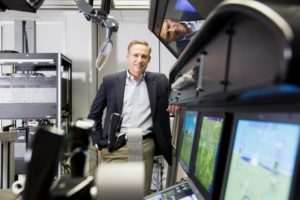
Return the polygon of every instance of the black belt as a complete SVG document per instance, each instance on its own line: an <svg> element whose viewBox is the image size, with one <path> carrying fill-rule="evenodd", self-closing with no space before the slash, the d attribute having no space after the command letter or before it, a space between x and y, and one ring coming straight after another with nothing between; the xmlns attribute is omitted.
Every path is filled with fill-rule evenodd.
<svg viewBox="0 0 300 200"><path fill-rule="evenodd" d="M152 133L150 133L146 135L143 135L142 139L143 137L143 141L144 140L148 138L152 138Z"/></svg>

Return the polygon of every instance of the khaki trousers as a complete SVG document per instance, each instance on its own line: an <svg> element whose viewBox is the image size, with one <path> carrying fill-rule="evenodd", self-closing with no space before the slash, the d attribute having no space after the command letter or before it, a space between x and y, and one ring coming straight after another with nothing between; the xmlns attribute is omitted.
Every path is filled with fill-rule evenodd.
<svg viewBox="0 0 300 200"><path fill-rule="evenodd" d="M148 138L144 140L143 141L143 160L145 168L145 177L144 194L145 196L150 194L151 184L152 179L153 161L155 146L154 142L152 138ZM116 151L112 153L108 152L107 148L102 149L101 154L102 163L103 162L117 163L124 162L128 162L128 150L127 143L126 145Z"/></svg>

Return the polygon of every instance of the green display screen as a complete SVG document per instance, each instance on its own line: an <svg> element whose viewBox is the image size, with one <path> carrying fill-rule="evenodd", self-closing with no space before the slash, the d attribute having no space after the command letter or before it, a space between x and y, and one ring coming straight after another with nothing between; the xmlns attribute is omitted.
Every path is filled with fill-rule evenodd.
<svg viewBox="0 0 300 200"><path fill-rule="evenodd" d="M215 117L211 117L205 116L202 118L202 122L200 132L200 136L197 149L196 156L195 169L194 174L196 178L206 190L210 193L212 192L212 185L217 155L219 144L223 123L223 118Z"/></svg>

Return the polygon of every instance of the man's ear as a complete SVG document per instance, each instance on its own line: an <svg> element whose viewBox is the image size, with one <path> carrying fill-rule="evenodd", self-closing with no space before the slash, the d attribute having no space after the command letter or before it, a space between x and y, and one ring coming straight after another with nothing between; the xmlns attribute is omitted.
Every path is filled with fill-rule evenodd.
<svg viewBox="0 0 300 200"><path fill-rule="evenodd" d="M151 58L151 56L149 54L148 62L150 62Z"/></svg>

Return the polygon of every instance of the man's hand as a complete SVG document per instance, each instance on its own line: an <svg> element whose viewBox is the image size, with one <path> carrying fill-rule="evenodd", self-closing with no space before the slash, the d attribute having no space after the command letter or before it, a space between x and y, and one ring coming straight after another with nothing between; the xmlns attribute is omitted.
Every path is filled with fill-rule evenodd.
<svg viewBox="0 0 300 200"><path fill-rule="evenodd" d="M173 105L169 104L167 110L171 115L176 115L180 110L180 106L176 105Z"/></svg>

